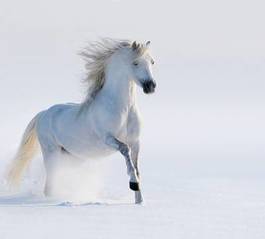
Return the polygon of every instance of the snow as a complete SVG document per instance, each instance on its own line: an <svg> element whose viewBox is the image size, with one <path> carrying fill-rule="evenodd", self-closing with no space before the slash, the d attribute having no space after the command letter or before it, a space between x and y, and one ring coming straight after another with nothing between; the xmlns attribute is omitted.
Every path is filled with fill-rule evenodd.
<svg viewBox="0 0 265 239"><path fill-rule="evenodd" d="M19 232L20 238L56 238L60 237L69 238L158 238L164 237L169 238L263 238L265 222L265 204L264 181L254 180L229 180L196 179L192 180L177 180L163 187L154 185L146 193L146 204L141 206L132 204L129 200L123 201L95 203L79 205L62 205L44 200L31 195L26 195L19 197L0 200L1 220L1 238L17 238Z"/></svg>

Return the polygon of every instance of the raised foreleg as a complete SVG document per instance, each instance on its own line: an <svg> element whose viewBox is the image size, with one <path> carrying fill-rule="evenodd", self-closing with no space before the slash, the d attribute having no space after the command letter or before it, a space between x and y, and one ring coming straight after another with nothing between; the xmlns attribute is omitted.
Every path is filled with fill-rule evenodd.
<svg viewBox="0 0 265 239"><path fill-rule="evenodd" d="M140 189L138 175L137 177L137 172L131 157L131 151L130 147L126 144L120 141L114 137L112 136L108 136L106 139L106 144L114 148L120 152L124 157L126 162L127 168L127 172L130 178L129 186L131 190L135 191L135 203L139 204L140 203L143 201L141 195Z"/></svg>
<svg viewBox="0 0 265 239"><path fill-rule="evenodd" d="M131 158L135 168L138 179L138 186L139 190L135 191L135 201L139 203L143 202L143 198L141 190L139 184L140 186L140 179L139 164L138 157L139 153L139 149L140 145L139 146L139 141L132 143L128 146L131 148Z"/></svg>

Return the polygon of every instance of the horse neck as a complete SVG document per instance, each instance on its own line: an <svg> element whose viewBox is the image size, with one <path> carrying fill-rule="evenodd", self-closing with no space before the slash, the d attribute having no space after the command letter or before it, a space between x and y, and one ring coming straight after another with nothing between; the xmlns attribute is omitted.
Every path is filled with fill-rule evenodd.
<svg viewBox="0 0 265 239"><path fill-rule="evenodd" d="M116 107L116 109L125 110L123 109L132 106L135 102L135 84L128 73L128 71L126 67L122 67L122 63L121 61L119 65L117 61L115 64L111 64L107 67L106 71L105 80L105 84L100 92L103 96L104 94L104 100L105 98L107 104L111 103L112 107Z"/></svg>

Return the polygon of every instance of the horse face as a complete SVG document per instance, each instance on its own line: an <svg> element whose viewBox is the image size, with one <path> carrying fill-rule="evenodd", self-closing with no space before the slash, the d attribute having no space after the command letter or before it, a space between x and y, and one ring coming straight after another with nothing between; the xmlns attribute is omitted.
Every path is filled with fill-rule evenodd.
<svg viewBox="0 0 265 239"><path fill-rule="evenodd" d="M154 64L154 61L150 55L147 52L133 60L132 65L132 72L135 83L143 88L144 93L148 94L154 92L156 87L156 83L154 80L152 72L152 68ZM146 46L150 45L149 41L147 44L146 42Z"/></svg>

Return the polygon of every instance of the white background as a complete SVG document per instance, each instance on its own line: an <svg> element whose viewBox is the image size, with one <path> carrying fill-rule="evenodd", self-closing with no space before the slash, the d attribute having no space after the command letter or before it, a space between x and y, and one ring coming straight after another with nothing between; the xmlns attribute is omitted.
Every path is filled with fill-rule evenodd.
<svg viewBox="0 0 265 239"><path fill-rule="evenodd" d="M143 123L141 158L143 186L146 192L147 204L143 207L102 205L74 208L42 208L38 202L31 207L22 208L23 198L9 200L3 199L0 209L7 219L0 219L2 238L15 237L17 232L13 227L37 234L43 231L55 237L66 229L64 238L86 238L89 233L95 238L120 238L115 233L122 232L123 237L160 238L166 233L168 238L261 238L265 236L264 226L265 198L264 186L265 180L265 129L264 125L265 81L265 18L263 1L210 0L194 1L127 1L123 0L103 1L50 1L8 1L0 0L0 120L1 146L0 156L2 174L12 158L24 129L31 118L38 112L56 103L79 102L83 99L85 90L80 82L84 75L83 62L77 54L88 41L104 37L122 38L143 41L152 40L151 50L156 63L154 73L158 85L156 94L147 97L139 90L139 104L143 117ZM109 168L123 180L117 190L126 198L126 203L132 202L132 196L127 187L124 163L117 153L109 160L116 166ZM20 220L24 221L25 214L30 216L30 222L35 225L35 231L25 222L21 227ZM32 169L26 174L30 180L37 173ZM108 225L107 229L98 229L104 222ZM120 220L126 221L120 230ZM15 200L15 206L10 207L11 200ZM39 158L34 164L42 165ZM42 219L35 220L41 212ZM42 225L43 221L47 223L46 227ZM72 228L64 228L71 224Z"/></svg>

